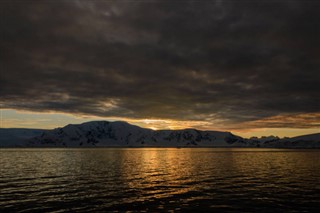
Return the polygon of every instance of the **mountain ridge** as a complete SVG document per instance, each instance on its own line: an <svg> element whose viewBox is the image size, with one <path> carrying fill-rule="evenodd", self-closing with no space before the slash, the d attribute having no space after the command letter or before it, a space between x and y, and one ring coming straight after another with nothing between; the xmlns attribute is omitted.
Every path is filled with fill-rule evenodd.
<svg viewBox="0 0 320 213"><path fill-rule="evenodd" d="M320 148L320 133L313 134L281 139L275 136L263 137L259 138L253 137L248 139L235 135L230 132L214 131L204 131L191 128L176 130L154 130L133 125L123 121L91 121L80 124L71 124L50 130L15 128L0 129L0 147L265 147L288 148Z"/></svg>

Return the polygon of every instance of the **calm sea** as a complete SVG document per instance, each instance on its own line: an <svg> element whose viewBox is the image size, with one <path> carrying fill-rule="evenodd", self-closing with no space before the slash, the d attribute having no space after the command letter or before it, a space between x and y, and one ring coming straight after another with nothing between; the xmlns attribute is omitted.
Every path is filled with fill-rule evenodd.
<svg viewBox="0 0 320 213"><path fill-rule="evenodd" d="M105 149L0 149L0 212L71 212L137 211L158 212L171 210L178 212L192 211L261 212L320 212L320 150L253 149L239 148L184 148L180 149L172 148L107 148Z"/></svg>

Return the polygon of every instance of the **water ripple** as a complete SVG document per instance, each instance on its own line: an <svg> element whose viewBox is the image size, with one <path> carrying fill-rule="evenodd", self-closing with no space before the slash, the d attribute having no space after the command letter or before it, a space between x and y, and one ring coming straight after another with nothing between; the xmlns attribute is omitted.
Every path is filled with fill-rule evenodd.
<svg viewBox="0 0 320 213"><path fill-rule="evenodd" d="M319 150L282 151L269 149L198 149L166 149L64 149L0 150L1 158L0 179L0 211L29 212L67 212L74 211L78 212L133 211L149 212L170 211L179 212L194 211L261 212L269 212L275 209L282 212L312 212L320 209L320 175Z"/></svg>

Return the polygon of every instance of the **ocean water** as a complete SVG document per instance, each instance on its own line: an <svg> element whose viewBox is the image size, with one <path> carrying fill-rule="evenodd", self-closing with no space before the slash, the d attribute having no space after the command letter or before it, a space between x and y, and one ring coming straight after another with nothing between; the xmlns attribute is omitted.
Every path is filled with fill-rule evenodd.
<svg viewBox="0 0 320 213"><path fill-rule="evenodd" d="M213 211L236 212L319 212L320 208L320 150L253 149L239 148L128 148L102 148L98 149L0 149L0 212L95 212L118 211L160 212L164 211L187 212Z"/></svg>

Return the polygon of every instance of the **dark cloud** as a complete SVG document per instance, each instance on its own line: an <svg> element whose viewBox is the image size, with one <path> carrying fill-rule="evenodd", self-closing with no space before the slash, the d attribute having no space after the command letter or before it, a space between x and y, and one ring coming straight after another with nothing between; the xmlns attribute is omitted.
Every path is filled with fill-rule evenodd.
<svg viewBox="0 0 320 213"><path fill-rule="evenodd" d="M38 111L54 111L83 114L137 118L154 118L188 120L205 120L211 122L218 118L224 120L226 124L258 120L287 113L320 113L320 69L319 51L320 47L320 2L311 0L245 1L228 0L204 1L122 1L82 0L32 1L2 0L1 5L0 37L1 59L0 95L2 107Z"/></svg>

